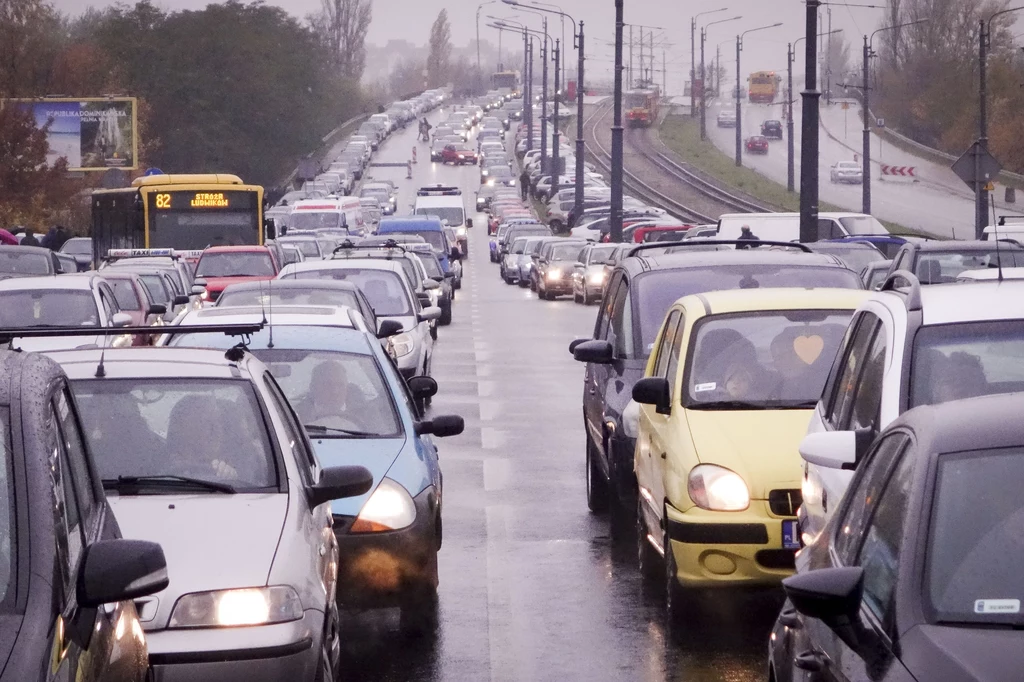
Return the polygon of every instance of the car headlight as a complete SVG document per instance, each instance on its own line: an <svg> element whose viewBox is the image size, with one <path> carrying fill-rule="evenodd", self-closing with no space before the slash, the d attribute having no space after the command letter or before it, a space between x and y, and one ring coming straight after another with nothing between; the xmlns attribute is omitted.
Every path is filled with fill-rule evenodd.
<svg viewBox="0 0 1024 682"><path fill-rule="evenodd" d="M486 176L489 175L489 171L485 169L485 170L482 171L482 175Z"/></svg>
<svg viewBox="0 0 1024 682"><path fill-rule="evenodd" d="M388 478L384 478L365 504L350 529L353 533L391 531L407 527L415 521L416 515L415 503L404 487Z"/></svg>
<svg viewBox="0 0 1024 682"><path fill-rule="evenodd" d="M405 332L397 335L391 338L391 344L396 356L401 357L412 353L415 346L415 340L411 334Z"/></svg>
<svg viewBox="0 0 1024 682"><path fill-rule="evenodd" d="M638 438L640 408L639 404L631 399L623 410L621 416L622 431L625 436L632 439Z"/></svg>
<svg viewBox="0 0 1024 682"><path fill-rule="evenodd" d="M462 226L463 227L458 227L456 230L456 235L460 237L466 236L467 232L466 227Z"/></svg>
<svg viewBox="0 0 1024 682"><path fill-rule="evenodd" d="M179 598L173 609L168 628L202 628L264 625L294 621L302 618L304 610L297 592L290 586L266 587L238 589L186 594Z"/></svg>
<svg viewBox="0 0 1024 682"><path fill-rule="evenodd" d="M606 276L606 272L602 271L600 272L591 273L588 279L590 283L595 285L602 284L605 280Z"/></svg>
<svg viewBox="0 0 1024 682"><path fill-rule="evenodd" d="M748 508L750 501L749 491L743 479L736 473L723 467L710 464L704 464L693 467L688 478L687 490L692 501L700 508L715 511L742 511Z"/></svg>
<svg viewBox="0 0 1024 682"><path fill-rule="evenodd" d="M552 280L559 280L563 277L563 273L560 269L552 268L547 271L546 275L547 279Z"/></svg>
<svg viewBox="0 0 1024 682"><path fill-rule="evenodd" d="M489 186L494 186L495 182L494 179L489 179L486 184Z"/></svg>
<svg viewBox="0 0 1024 682"><path fill-rule="evenodd" d="M509 186L516 186L517 182L515 179L510 179L508 182Z"/></svg>

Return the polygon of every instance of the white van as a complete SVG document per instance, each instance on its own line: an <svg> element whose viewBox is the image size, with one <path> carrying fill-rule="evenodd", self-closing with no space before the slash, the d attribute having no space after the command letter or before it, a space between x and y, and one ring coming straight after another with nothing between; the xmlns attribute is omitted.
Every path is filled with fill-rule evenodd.
<svg viewBox="0 0 1024 682"><path fill-rule="evenodd" d="M437 185L424 187L417 191L417 195L414 210L414 215L430 215L438 217L441 221L445 222L459 234L459 228L472 227L471 219L467 221L461 188L450 186Z"/></svg>
<svg viewBox="0 0 1024 682"><path fill-rule="evenodd" d="M288 217L287 224L290 230L344 230L355 236L364 236L365 226L359 199L354 197L335 198L308 200L301 200L293 204L291 212Z"/></svg>
<svg viewBox="0 0 1024 682"><path fill-rule="evenodd" d="M788 242L800 240L800 213L747 213L723 214L719 217L717 238L734 240L739 238L742 226L749 226L753 235L763 240ZM872 216L866 214L838 212L832 213L824 212L818 214L818 225L817 240L837 239L852 235L881 235L888 234L888 230Z"/></svg>

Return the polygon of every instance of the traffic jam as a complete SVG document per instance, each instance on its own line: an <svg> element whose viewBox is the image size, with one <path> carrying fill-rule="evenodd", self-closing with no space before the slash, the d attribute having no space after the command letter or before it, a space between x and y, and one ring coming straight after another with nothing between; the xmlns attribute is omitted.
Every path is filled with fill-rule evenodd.
<svg viewBox="0 0 1024 682"><path fill-rule="evenodd" d="M8 670L26 681L67 659L72 680L355 680L346 649L354 613L397 612L386 638L407 642L437 639L470 577L444 559L444 548L470 541L462 510L470 501L444 491L445 470L453 477L465 462L438 454L479 427L444 401L451 354L504 353L461 336L495 290L508 323L542 336L558 318L581 321L580 333L555 338L562 351L537 360L574 371L575 451L549 450L545 457L567 461L583 494L559 503L588 510L589 532L627 547L624 564L674 632L693 638L745 616L735 599L767 598L773 612L754 649L761 680L1020 680L1017 634L1024 625L1020 574L1024 427L1020 426L1024 324L1023 246L1015 240L941 241L895 235L868 214L820 214L818 242L799 243L799 215L782 213L723 214L715 224L693 225L626 193L621 244L613 240L610 180L588 159L577 187L575 144L557 135L562 169L542 158L540 131L525 124L522 95L508 88L469 101L432 90L367 117L322 172L274 199L234 175L149 173L124 188L93 191L91 235L68 239L59 247L0 245L0 455L4 462L0 578L4 610L20 619L2 639ZM423 184L374 160L388 152L404 157L412 139ZM530 394L504 393L505 406L543 399L539 380ZM483 389L463 403L474 410L485 402ZM767 137L755 136L746 149L767 149ZM486 486L503 477L483 467ZM451 508L461 523L442 523Z"/></svg>

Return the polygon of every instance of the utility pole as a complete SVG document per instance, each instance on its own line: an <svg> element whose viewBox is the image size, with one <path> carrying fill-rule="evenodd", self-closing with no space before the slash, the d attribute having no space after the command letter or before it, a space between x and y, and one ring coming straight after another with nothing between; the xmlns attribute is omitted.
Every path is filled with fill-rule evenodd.
<svg viewBox="0 0 1024 682"><path fill-rule="evenodd" d="M695 90L696 70L695 49L696 15L691 20L691 57L690 80L691 118L696 117L696 95Z"/></svg>
<svg viewBox="0 0 1024 682"><path fill-rule="evenodd" d="M800 196L800 242L809 243L817 240L818 203L819 192L818 179L819 135L819 102L820 94L817 90L816 39L818 31L817 14L821 0L806 0L805 57L805 88L802 93L801 189Z"/></svg>
<svg viewBox="0 0 1024 682"><path fill-rule="evenodd" d="M622 115L622 51L624 12L624 0L615 0L615 50L613 111L611 175L611 202L609 234L610 242L621 243L623 238L623 140Z"/></svg>
<svg viewBox="0 0 1024 682"><path fill-rule="evenodd" d="M584 23L581 19L578 30L578 45L577 106L575 175L574 214L577 218L582 215L583 209L584 164L585 148L583 117L584 109L584 70L585 66L584 37Z"/></svg>
<svg viewBox="0 0 1024 682"><path fill-rule="evenodd" d="M787 47L787 77L788 81L787 92L787 150L788 154L787 163L787 191L791 193L795 191L795 151L793 109L793 63L795 58L794 43L789 43Z"/></svg>
<svg viewBox="0 0 1024 682"><path fill-rule="evenodd" d="M871 52L869 37L865 34L863 48L862 83L862 117L863 121L862 144L862 213L870 215L871 208L870 125L870 98L869 75L869 63Z"/></svg>
<svg viewBox="0 0 1024 682"><path fill-rule="evenodd" d="M987 66L988 32L991 20L987 22L983 19L980 24L979 39L979 137L974 157L975 171L975 238L979 240L984 239L984 229L988 222L989 195L985 185L982 181L982 151L987 150L988 139L987 132Z"/></svg>
<svg viewBox="0 0 1024 682"><path fill-rule="evenodd" d="M628 82L627 87L632 88L634 81L634 69L633 60L634 52L633 31L633 27L629 26L629 59Z"/></svg>
<svg viewBox="0 0 1024 682"><path fill-rule="evenodd" d="M737 35L736 42L736 78L735 101L735 115L736 119L735 132L735 165L739 168L742 164L742 121L741 112L740 89L741 54L742 48L742 35Z"/></svg>
<svg viewBox="0 0 1024 682"><path fill-rule="evenodd" d="M532 109L532 41L531 37L524 27L523 31L524 41L524 71L525 83L523 89L523 121L527 127L527 139L525 147L525 151L532 151L533 132Z"/></svg>
<svg viewBox="0 0 1024 682"><path fill-rule="evenodd" d="M542 52L542 102L541 113L542 117L541 126L541 169L543 174L548 152L547 145L547 113L548 91L548 62L550 57L548 47L546 24L546 19L544 25L544 40L541 48Z"/></svg>
<svg viewBox="0 0 1024 682"><path fill-rule="evenodd" d="M560 100L560 55L561 47L560 38L555 39L554 59L555 71L554 75L555 83L555 91L554 108L552 124L553 129L552 140L551 192L549 196L553 197L559 192L559 180L561 171L559 166L560 150L558 127L559 106Z"/></svg>

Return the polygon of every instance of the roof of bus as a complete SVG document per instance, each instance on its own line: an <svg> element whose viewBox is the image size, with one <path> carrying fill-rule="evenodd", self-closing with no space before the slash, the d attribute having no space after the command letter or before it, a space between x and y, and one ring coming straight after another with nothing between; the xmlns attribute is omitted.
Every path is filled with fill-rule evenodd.
<svg viewBox="0 0 1024 682"><path fill-rule="evenodd" d="M140 187L153 185L182 184L226 184L241 185L245 184L238 176L231 174L156 174L137 178L131 182L133 187Z"/></svg>

